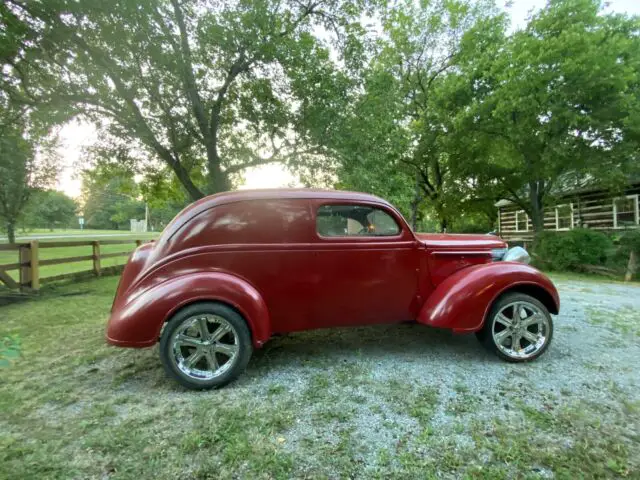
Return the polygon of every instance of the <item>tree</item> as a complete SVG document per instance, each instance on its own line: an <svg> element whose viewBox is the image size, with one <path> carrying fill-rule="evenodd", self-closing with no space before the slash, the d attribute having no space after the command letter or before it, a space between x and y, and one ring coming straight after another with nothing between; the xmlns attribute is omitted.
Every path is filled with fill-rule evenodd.
<svg viewBox="0 0 640 480"><path fill-rule="evenodd" d="M474 154L460 161L457 166L463 172L476 174L484 185L499 185L506 197L527 212L537 234L544 229L544 207L551 197L574 179L609 185L627 181L629 172L637 162L640 127L640 18L602 13L600 2L595 0L551 0L545 8L531 18L526 28L511 35L501 48L488 50L486 55L470 58L461 68L461 81L473 87L472 103L456 117L457 130L467 133L461 140Z"/></svg>
<svg viewBox="0 0 640 480"><path fill-rule="evenodd" d="M0 217L3 221L7 234L9 243L15 243L15 231L16 225L34 189L45 188L55 181L58 171L57 166L59 162L54 149L55 143L52 139L39 139L36 129L29 131L25 122L29 112L4 108L0 111L0 180Z"/></svg>
<svg viewBox="0 0 640 480"><path fill-rule="evenodd" d="M468 93L462 95L451 88L450 75L456 71L459 57L472 56L489 44L500 43L505 21L491 1L473 2L464 1L406 2L393 6L382 18L387 40L379 42L379 51L364 75L361 94L351 107L332 117L332 122L342 125L333 135L322 135L339 161L338 175L341 186L373 192L390 199L404 212L410 214L412 225L417 228L425 201L429 212L437 218L438 228L443 231L451 227L462 206L475 209L475 203L464 203L461 185L471 183L468 178L455 177L448 164L455 145L456 132L451 120L454 111L463 109L470 100ZM456 95L449 99L450 92Z"/></svg>
<svg viewBox="0 0 640 480"><path fill-rule="evenodd" d="M132 150L136 159L156 158L170 168L192 199L230 188L231 179L248 167L279 161L291 166L322 158L324 150L304 135L310 118L326 100L322 79L334 77L344 90L350 86L348 70L332 60L326 41L317 36L333 39L334 51L340 53L345 67L353 66L360 54L358 21L365 5L358 0L240 0L215 4L205 0L117 0L107 3L97 0L7 0L0 9L0 22L16 46L4 52L3 84L15 98L28 104L56 103L101 125L105 144Z"/></svg>
<svg viewBox="0 0 640 480"><path fill-rule="evenodd" d="M31 228L66 228L77 225L76 213L78 206L74 200L63 193L59 191L51 190L39 190L32 193L23 215L22 225Z"/></svg>
<svg viewBox="0 0 640 480"><path fill-rule="evenodd" d="M117 174L113 171L104 171L100 169L82 171L82 190L83 212L87 228L106 229L121 229L128 230L130 226L130 219L137 219L144 218L145 210L144 202L138 199L140 195L138 186L131 175L121 172Z"/></svg>

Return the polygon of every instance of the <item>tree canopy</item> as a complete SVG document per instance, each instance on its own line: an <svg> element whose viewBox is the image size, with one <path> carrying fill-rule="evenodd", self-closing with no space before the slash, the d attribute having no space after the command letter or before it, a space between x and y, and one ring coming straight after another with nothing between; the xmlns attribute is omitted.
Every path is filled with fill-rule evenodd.
<svg viewBox="0 0 640 480"><path fill-rule="evenodd" d="M342 91L349 86L349 73L330 57L336 52L345 66L358 62L358 19L366 7L357 0L291 1L269 0L214 3L204 0L117 0L107 3L97 0L7 0L2 8L3 25L21 47L5 52L4 84L22 101L35 104L57 103L61 113L82 114L102 127L103 147L126 148L142 159L158 159L171 169L192 199L231 188L231 177L246 168L272 162L297 163L308 162L323 151L305 136L305 118L329 100L326 83Z"/></svg>
<svg viewBox="0 0 640 480"><path fill-rule="evenodd" d="M28 202L24 210L20 224L24 229L33 228L78 228L77 214L78 206L75 200L61 192L54 190L37 190L32 193Z"/></svg>
<svg viewBox="0 0 640 480"><path fill-rule="evenodd" d="M638 168L640 100L640 20L636 17L602 13L598 2L590 0L551 0L547 7L532 17L526 28L507 37L498 49L488 51L488 55L471 57L461 66L460 81L472 86L470 103L455 118L456 128L466 133L460 140L470 153L459 158L458 166L462 175L477 174L485 185L493 185L501 195L517 204L529 214L535 231L543 230L544 207L550 197L580 181L607 186L624 183Z"/></svg>
<svg viewBox="0 0 640 480"><path fill-rule="evenodd" d="M92 165L104 174L114 167L110 189L118 192L125 184L116 168L126 168L128 178L143 178L133 198L155 204L163 219L192 199L234 187L245 168L278 162L296 171L306 185L322 184L367 191L389 198L420 228L489 230L495 219L495 201L506 197L528 213L537 232L543 229L544 209L554 196L579 181L618 189L637 170L640 135L640 20L634 16L606 13L600 0L551 0L519 30L510 31L506 14L491 0L450 0L383 2L360 0L238 0L216 3L205 0L113 0L8 0L0 6L2 90L9 101L33 109L46 107L54 124L78 115L100 128L100 140L88 153Z"/></svg>
<svg viewBox="0 0 640 480"><path fill-rule="evenodd" d="M55 181L58 171L58 163L55 148L55 139L47 138L44 132L34 127L34 122L29 122L29 112L25 109L14 108L10 105L0 106L0 217L3 221L2 230L6 230L9 242L14 243L16 226L30 197L35 190L49 187Z"/></svg>

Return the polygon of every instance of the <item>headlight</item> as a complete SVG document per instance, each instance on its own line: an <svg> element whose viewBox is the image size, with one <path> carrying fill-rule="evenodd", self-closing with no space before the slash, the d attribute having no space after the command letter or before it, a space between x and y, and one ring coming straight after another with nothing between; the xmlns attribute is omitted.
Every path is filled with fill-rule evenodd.
<svg viewBox="0 0 640 480"><path fill-rule="evenodd" d="M503 259L505 261L525 263L523 264L529 264L531 259L527 251L521 247L517 246L508 250L506 254Z"/></svg>

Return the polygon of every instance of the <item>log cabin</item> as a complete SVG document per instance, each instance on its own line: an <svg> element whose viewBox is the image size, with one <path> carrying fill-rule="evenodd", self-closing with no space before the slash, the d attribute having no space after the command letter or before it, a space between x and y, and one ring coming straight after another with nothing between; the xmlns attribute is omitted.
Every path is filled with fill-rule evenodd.
<svg viewBox="0 0 640 480"><path fill-rule="evenodd" d="M558 196L559 200L555 204L545 207L544 227L546 231L567 231L573 228L587 228L604 231L609 233L632 228L640 228L639 202L640 192L640 179L630 183L622 194L614 195L609 191L601 189L587 187L566 192ZM498 230L501 237L512 242L530 242L533 238L533 229L531 221L522 208L508 200L501 200L495 204L498 209Z"/></svg>

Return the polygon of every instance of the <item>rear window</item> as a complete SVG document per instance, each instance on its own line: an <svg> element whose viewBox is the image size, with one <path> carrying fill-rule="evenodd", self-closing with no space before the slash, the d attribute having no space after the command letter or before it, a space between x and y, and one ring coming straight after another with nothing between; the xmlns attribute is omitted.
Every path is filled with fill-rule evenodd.
<svg viewBox="0 0 640 480"><path fill-rule="evenodd" d="M394 218L382 209L366 205L324 205L318 208L316 219L316 228L319 235L325 237L364 236L397 236L400 232L400 227Z"/></svg>

